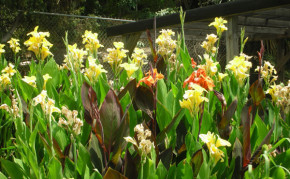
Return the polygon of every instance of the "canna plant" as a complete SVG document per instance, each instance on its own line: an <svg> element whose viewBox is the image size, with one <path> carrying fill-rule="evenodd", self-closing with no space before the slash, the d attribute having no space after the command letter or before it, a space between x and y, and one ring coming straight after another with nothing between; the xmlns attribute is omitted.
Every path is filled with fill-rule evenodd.
<svg viewBox="0 0 290 179"><path fill-rule="evenodd" d="M252 66L251 57L244 54L243 49L247 40L242 29L240 54L227 64L224 72L217 60L220 40L226 28L227 21L220 17L210 24L216 30L216 34L209 34L201 45L204 51L199 60L191 59L185 44L184 30L174 39L175 32L171 30L161 30L160 35L155 42L147 32L153 60L148 60L144 50L136 48L130 59L122 42L114 42L114 48L107 49L107 56L101 60L98 55L98 49L104 46L98 40L98 34L86 30L83 36L84 48L69 44L66 34L64 41L67 51L62 65L56 64L50 51L52 44L45 38L49 38L49 32L38 32L38 27L28 34L29 38L24 44L36 55L25 75L20 73L17 68L20 60L19 41L12 39L9 43L15 55L15 64L6 61L4 45L0 45L1 62L0 67L0 117L0 147L0 178L166 178L284 178L289 177L289 122L290 117L289 106L289 84L276 84L275 67L263 59L264 48L262 42L259 53L258 80L251 85L249 81L249 71ZM182 28L184 24L185 14L181 11L180 15ZM141 67L147 63L150 71L143 72ZM110 64L110 69L105 69L100 60ZM114 76L111 80L107 75L110 70ZM153 44L157 44L156 50Z"/></svg>

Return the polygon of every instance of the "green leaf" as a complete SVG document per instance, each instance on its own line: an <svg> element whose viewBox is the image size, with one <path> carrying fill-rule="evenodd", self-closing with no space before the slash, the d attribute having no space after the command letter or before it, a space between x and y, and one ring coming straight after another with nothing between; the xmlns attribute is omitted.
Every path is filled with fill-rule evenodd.
<svg viewBox="0 0 290 179"><path fill-rule="evenodd" d="M102 175L97 171L93 172L93 173L90 178L91 179L103 179Z"/></svg>
<svg viewBox="0 0 290 179"><path fill-rule="evenodd" d="M267 134L268 132L267 128L265 124L257 114L254 121L254 123L251 127L251 150L254 151L255 151L258 146L260 145Z"/></svg>
<svg viewBox="0 0 290 179"><path fill-rule="evenodd" d="M176 165L174 165L170 167L168 171L167 179L176 179L177 178L176 173Z"/></svg>
<svg viewBox="0 0 290 179"><path fill-rule="evenodd" d="M176 172L176 176L179 178L188 179L192 179L193 177L193 173L192 168L187 162L183 161L184 162L180 162L177 167Z"/></svg>
<svg viewBox="0 0 290 179"><path fill-rule="evenodd" d="M0 174L0 179L7 179L7 178L1 171Z"/></svg>
<svg viewBox="0 0 290 179"><path fill-rule="evenodd" d="M50 163L48 167L49 172L48 176L50 177L48 178L60 178L64 177L62 175L62 167L60 162L54 157L53 158Z"/></svg>
<svg viewBox="0 0 290 179"><path fill-rule="evenodd" d="M161 160L158 164L156 171L157 177L160 179L165 179L167 176L167 171L162 162Z"/></svg>
<svg viewBox="0 0 290 179"><path fill-rule="evenodd" d="M149 178L156 178L156 174L154 162L150 159L148 158L147 157L146 162L143 167L143 177L144 179Z"/></svg>
<svg viewBox="0 0 290 179"><path fill-rule="evenodd" d="M75 168L74 164L75 165L73 161L72 162L69 158L65 158L64 173L64 174L66 178L70 178L74 177Z"/></svg>
<svg viewBox="0 0 290 179"><path fill-rule="evenodd" d="M278 168L274 168L274 170L271 175L272 178L277 179L285 179L286 177L286 175L284 171L281 167L276 167Z"/></svg>
<svg viewBox="0 0 290 179"><path fill-rule="evenodd" d="M199 179L209 179L210 177L210 172L211 174L210 168L205 160L204 161L202 164L197 177ZM203 155L207 155L204 153L203 151Z"/></svg>
<svg viewBox="0 0 290 179"><path fill-rule="evenodd" d="M55 140L56 140L59 145L61 150L64 150L65 148L70 142L69 136L67 136L66 130L63 128L54 123L54 125L52 125L53 136Z"/></svg>
<svg viewBox="0 0 290 179"><path fill-rule="evenodd" d="M60 73L58 69L58 65L56 64L55 60L51 58L45 65L42 70L42 75L49 74L52 78L47 81L47 83L52 83L54 87L55 87L59 86L60 82Z"/></svg>
<svg viewBox="0 0 290 179"><path fill-rule="evenodd" d="M233 174L233 178L239 178L241 177L240 173L241 175L242 167L242 155L243 157L242 150L242 145L238 138L236 138L236 140L233 146L233 153L232 151L233 160L235 165Z"/></svg>
<svg viewBox="0 0 290 179"><path fill-rule="evenodd" d="M79 153L77 160L77 169L81 176L82 174L82 177L85 173L86 168L87 166L90 170L91 172L92 168L91 158L86 148L80 143L78 145L78 155Z"/></svg>
<svg viewBox="0 0 290 179"><path fill-rule="evenodd" d="M17 164L8 160L0 159L2 167L8 174L11 178L16 178L14 179L20 178L24 178L24 172L22 168Z"/></svg>

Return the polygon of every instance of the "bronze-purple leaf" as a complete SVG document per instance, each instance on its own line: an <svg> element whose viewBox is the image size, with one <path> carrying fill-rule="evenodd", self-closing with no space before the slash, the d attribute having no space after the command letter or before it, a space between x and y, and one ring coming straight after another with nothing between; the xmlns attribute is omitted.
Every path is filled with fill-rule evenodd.
<svg viewBox="0 0 290 179"><path fill-rule="evenodd" d="M128 91L132 99L135 95L136 89L137 84L136 79L134 79L130 81L125 87L118 95L118 99L122 99L122 97L126 95L126 94Z"/></svg>
<svg viewBox="0 0 290 179"><path fill-rule="evenodd" d="M251 157L251 152L250 135L251 117L251 109L252 111L251 101L248 101L246 105L244 106L242 110L241 119L243 127L243 167L245 167L249 164Z"/></svg>
<svg viewBox="0 0 290 179"><path fill-rule="evenodd" d="M103 178L104 179L127 179L127 177L126 177L119 172L115 170L110 167L109 167L106 173Z"/></svg>
<svg viewBox="0 0 290 179"><path fill-rule="evenodd" d="M154 103L153 94L151 90L148 88L144 86L139 86L136 91L135 97L135 101L138 108L149 115L152 119L153 117L152 113L153 115Z"/></svg>
<svg viewBox="0 0 290 179"><path fill-rule="evenodd" d="M112 89L110 89L107 94L101 107L99 113L100 111L100 120L102 124L104 136L104 142L105 146L108 151L106 152L111 152L111 148L114 144L116 137L119 135L118 130L122 123L123 111L119 101L116 95Z"/></svg>
<svg viewBox="0 0 290 179"><path fill-rule="evenodd" d="M194 176L196 177L198 174L201 166L203 162L203 158L202 149L199 150L193 154L192 159L191 157L191 161L190 163L192 167Z"/></svg>
<svg viewBox="0 0 290 179"><path fill-rule="evenodd" d="M259 105L261 101L265 98L265 96L262 86L262 80L264 79L259 79L261 80L257 80L251 85L250 90L249 92L253 100L254 105L257 106Z"/></svg>

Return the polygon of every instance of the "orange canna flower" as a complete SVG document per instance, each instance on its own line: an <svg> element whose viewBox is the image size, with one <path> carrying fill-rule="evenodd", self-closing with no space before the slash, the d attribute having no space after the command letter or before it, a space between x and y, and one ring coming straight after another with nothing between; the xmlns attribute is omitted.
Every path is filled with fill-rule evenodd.
<svg viewBox="0 0 290 179"><path fill-rule="evenodd" d="M213 81L210 77L206 75L206 71L204 69L200 68L198 70L193 72L184 82L183 84L183 88L188 84L193 83L197 84L206 89L207 90L212 91L215 86ZM191 89L190 85L188 85L189 89Z"/></svg>
<svg viewBox="0 0 290 179"><path fill-rule="evenodd" d="M137 87L139 86L141 82L144 82L147 86L152 87L152 85L154 86L158 80L163 79L164 77L164 75L160 73L158 73L156 68L154 69L153 70L153 75L151 70L149 70L146 74L146 76L139 81L137 85Z"/></svg>
<svg viewBox="0 0 290 179"><path fill-rule="evenodd" d="M191 64L192 68L195 68L197 64L194 60L195 59L191 58Z"/></svg>

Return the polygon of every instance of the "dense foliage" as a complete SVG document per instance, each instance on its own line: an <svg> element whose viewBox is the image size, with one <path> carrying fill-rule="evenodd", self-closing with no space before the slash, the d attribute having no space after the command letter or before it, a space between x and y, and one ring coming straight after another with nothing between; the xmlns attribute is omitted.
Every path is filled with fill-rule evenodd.
<svg viewBox="0 0 290 179"><path fill-rule="evenodd" d="M17 69L21 63L19 43L17 39L12 39L5 46L0 44L1 69L0 80L1 99L0 122L0 146L1 178L85 178L231 178L284 178L289 177L290 142L289 138L290 108L290 84L276 84L275 68L268 62L263 60L263 43L259 53L259 65L256 69L259 74L257 81L250 85L249 80L249 70L253 67L249 56L242 53L247 40L241 35L241 53L226 65L226 69L222 69L216 59L222 34L227 30L227 21L218 17L209 25L217 30L215 34L208 35L202 45L206 52L197 60L190 58L186 46L183 32L174 40L175 33L170 30L162 30L155 42L148 36L154 61L148 61L144 50L136 48L130 59L122 42L114 42L114 48L108 48L106 57L98 60L98 49L103 47L98 40L98 34L85 30L83 37L84 48L78 48L77 44L70 44L66 36L64 41L67 51L63 65L56 64L50 49L53 45L49 40L50 32L39 32L37 27L29 33L24 45L35 55L29 66L29 72L23 77ZM108 79L100 60L110 65L110 71L113 75L112 79ZM4 53L10 49L14 55L14 63L6 61ZM150 67L149 72L142 72L142 66L147 63ZM181 11L180 15L182 28L185 16ZM153 43L157 43L157 49L153 49Z"/></svg>

